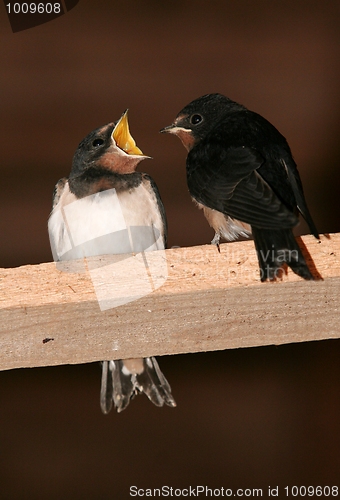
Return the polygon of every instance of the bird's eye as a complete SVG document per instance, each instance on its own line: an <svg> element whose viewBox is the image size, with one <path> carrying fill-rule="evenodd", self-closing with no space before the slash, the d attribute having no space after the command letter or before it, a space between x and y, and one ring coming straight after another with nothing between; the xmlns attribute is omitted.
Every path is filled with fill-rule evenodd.
<svg viewBox="0 0 340 500"><path fill-rule="evenodd" d="M92 144L95 147L101 146L104 142L104 140L99 138L97 139L95 139Z"/></svg>
<svg viewBox="0 0 340 500"><path fill-rule="evenodd" d="M202 116L198 114L193 114L195 115L192 115L190 120L191 124L195 125L199 123L203 120L203 117Z"/></svg>

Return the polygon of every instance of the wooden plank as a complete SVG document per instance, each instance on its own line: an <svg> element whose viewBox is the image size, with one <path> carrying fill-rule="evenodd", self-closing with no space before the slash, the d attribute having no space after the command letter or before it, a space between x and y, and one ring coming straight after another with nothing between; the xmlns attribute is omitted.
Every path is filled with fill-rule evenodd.
<svg viewBox="0 0 340 500"><path fill-rule="evenodd" d="M164 254L168 276L163 286L138 300L106 310L100 310L89 269L82 274L62 272L52 263L8 269L0 269L0 369L83 363L99 360L182 353L297 342L340 337L340 233L322 237L320 242L309 236L302 237L324 281L306 282L289 271L282 281L271 283L260 283L253 242L249 241L221 245L221 254L214 246L168 249ZM127 272L123 279L133 289L136 285L136 277ZM107 264L106 257L94 258L95 266Z"/></svg>

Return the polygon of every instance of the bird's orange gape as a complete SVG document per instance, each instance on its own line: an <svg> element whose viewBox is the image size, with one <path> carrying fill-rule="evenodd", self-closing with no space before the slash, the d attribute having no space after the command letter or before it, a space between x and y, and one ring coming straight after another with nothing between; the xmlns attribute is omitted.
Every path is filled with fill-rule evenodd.
<svg viewBox="0 0 340 500"><path fill-rule="evenodd" d="M136 146L136 143L131 134L129 129L128 118L128 108L123 114L117 123L112 133L112 136L116 143L118 147L130 155L143 155L142 151Z"/></svg>

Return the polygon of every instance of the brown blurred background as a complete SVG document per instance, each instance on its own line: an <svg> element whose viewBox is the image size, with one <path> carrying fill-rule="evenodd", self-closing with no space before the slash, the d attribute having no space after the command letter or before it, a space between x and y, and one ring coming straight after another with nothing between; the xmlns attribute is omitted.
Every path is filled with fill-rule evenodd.
<svg viewBox="0 0 340 500"><path fill-rule="evenodd" d="M168 215L170 245L186 246L208 243L214 235L188 195L185 176L185 150L176 138L157 134L160 128L171 123L178 111L192 99L209 92L222 92L268 118L287 137L300 171L309 207L320 232L339 232L340 88L340 5L338 1L260 0L183 1L175 0L97 1L81 0L71 12L49 23L13 35L4 8L0 9L1 103L0 267L10 267L51 261L46 225L55 181L69 173L72 157L80 140L92 129L116 119L129 106L131 131L143 151L155 158L141 165L158 183ZM301 485L340 485L340 340L297 345L240 350L162 358L160 364L172 386L178 408L154 408L145 397L136 398L123 414L101 415L99 407L100 364L0 372L0 479L2 499L129 498L129 485L145 487L204 485L212 487L248 488ZM305 233L309 230L302 222L297 232Z"/></svg>

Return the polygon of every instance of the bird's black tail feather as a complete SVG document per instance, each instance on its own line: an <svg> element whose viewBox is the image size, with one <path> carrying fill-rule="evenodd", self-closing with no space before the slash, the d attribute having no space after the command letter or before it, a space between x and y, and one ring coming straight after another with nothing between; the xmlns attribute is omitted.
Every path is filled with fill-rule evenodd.
<svg viewBox="0 0 340 500"><path fill-rule="evenodd" d="M261 229L252 227L252 230L260 268L261 281L274 280L280 275L280 270L285 263L292 269L294 273L307 280L311 280L315 279L311 273L304 258L291 229L272 230L266 229Z"/></svg>
<svg viewBox="0 0 340 500"><path fill-rule="evenodd" d="M125 409L136 394L144 392L151 401L157 406L163 406L165 404L172 407L177 406L171 392L171 387L161 371L156 359L152 357L136 360L126 360L104 361L102 364L102 376L100 402L101 408L104 414L108 413L112 409L112 403L119 413Z"/></svg>

